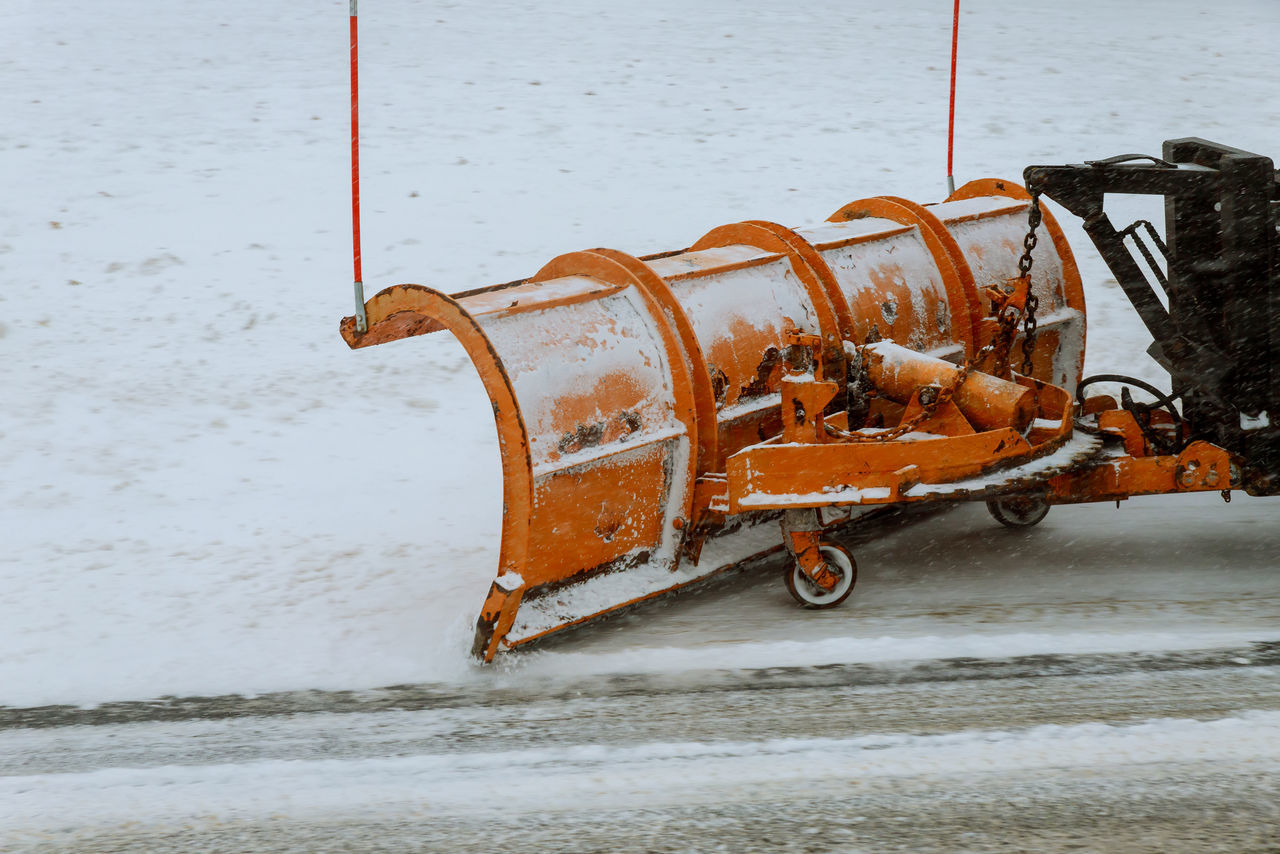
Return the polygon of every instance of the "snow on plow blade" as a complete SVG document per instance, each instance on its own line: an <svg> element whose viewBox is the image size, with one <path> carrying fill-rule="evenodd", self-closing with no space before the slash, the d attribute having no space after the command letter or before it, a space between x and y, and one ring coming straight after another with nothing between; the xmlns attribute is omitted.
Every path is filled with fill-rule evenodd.
<svg viewBox="0 0 1280 854"><path fill-rule="evenodd" d="M477 621L475 654L488 661L499 651L696 581L783 547L775 511L730 513L726 493L728 458L781 434L785 350L796 334L812 340L827 375L844 375L847 345L880 338L959 365L997 334L983 289L1015 278L1027 228L1028 196L1016 183L990 180L968 183L942 204L923 206L888 196L853 202L819 225L794 229L755 220L716 228L687 250L639 258L603 248L556 257L531 279L450 295L411 283L387 288L367 301L368 332L359 333L353 316L342 320L341 334L353 349L447 329L467 350L493 404L505 483L500 564ZM1033 378L1074 389L1083 363L1085 319L1080 277L1060 229L1047 214L1030 284L1041 305ZM859 512L856 506L828 507L820 515L822 526L840 525Z"/></svg>

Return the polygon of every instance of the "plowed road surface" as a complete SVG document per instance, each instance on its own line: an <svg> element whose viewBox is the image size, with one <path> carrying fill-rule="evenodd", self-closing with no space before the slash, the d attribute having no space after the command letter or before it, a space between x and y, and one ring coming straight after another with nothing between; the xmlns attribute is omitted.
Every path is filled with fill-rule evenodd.
<svg viewBox="0 0 1280 854"><path fill-rule="evenodd" d="M716 589L627 616L464 683L398 686L371 692L303 692L110 704L93 708L0 709L0 825L3 851L963 851L1280 851L1280 667L1273 503L1244 500L1224 508L1213 497L1108 508L1057 508L1036 532L992 532L981 508L967 507L853 546L863 573L849 611L810 614L786 606L774 566L746 573ZM1109 638L1138 644L1129 650L1105 651ZM825 660L798 665L784 660L800 654Z"/></svg>

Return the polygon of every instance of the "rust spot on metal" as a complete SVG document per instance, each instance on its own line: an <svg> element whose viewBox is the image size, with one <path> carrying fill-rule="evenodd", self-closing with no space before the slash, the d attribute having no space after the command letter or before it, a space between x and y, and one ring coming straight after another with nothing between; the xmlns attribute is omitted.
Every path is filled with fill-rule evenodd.
<svg viewBox="0 0 1280 854"><path fill-rule="evenodd" d="M887 323L891 326L897 321L897 302L891 298L881 303L881 313Z"/></svg>
<svg viewBox="0 0 1280 854"><path fill-rule="evenodd" d="M725 403L727 396L729 382L726 373L713 364L708 364L708 370L711 380L712 389L715 402L717 408L722 407Z"/></svg>
<svg viewBox="0 0 1280 854"><path fill-rule="evenodd" d="M594 533L606 542L612 542L617 533L624 523L623 519L613 519L606 522L602 522L594 528Z"/></svg>
<svg viewBox="0 0 1280 854"><path fill-rule="evenodd" d="M602 422L590 425L579 425L576 430L565 434L556 445L561 454L568 454L599 445L604 437L606 425Z"/></svg>
<svg viewBox="0 0 1280 854"><path fill-rule="evenodd" d="M643 426L643 420L638 412L626 410L619 414L619 419L625 431L623 438L641 430Z"/></svg>
<svg viewBox="0 0 1280 854"><path fill-rule="evenodd" d="M755 379L741 388L739 399L754 397L770 393L779 387L781 368L783 362L782 353L777 347L768 347L764 353L760 362L757 366Z"/></svg>

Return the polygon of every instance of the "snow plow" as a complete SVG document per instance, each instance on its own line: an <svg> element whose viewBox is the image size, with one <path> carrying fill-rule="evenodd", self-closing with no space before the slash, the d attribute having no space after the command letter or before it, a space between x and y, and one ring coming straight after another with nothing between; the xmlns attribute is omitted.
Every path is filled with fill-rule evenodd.
<svg viewBox="0 0 1280 854"><path fill-rule="evenodd" d="M482 659L786 549L785 585L805 608L831 608L846 599L856 582L856 563L832 532L877 508L925 502L984 499L996 520L1011 526L1035 525L1054 503L1118 500L1136 494L1244 488L1261 495L1280 491L1280 434L1268 419L1280 409L1280 295L1276 248L1276 178L1269 160L1197 140L1167 142L1165 156L1026 170L1027 189L1007 180L974 180L935 205L882 196L852 202L819 223L798 228L750 220L714 229L687 249L639 257L604 248L562 255L527 279L452 295L411 283L384 289L341 323L341 334L353 349L447 329L466 349L493 404L505 482L500 563L477 620L474 653ZM1174 390L1150 405L1083 393L1097 378L1082 380L1086 322L1082 282L1064 233L1038 200L1048 194L1080 217L1155 337L1154 356L1172 372ZM1160 301L1124 243L1138 228L1117 232L1101 213L1104 193L1152 192L1170 199L1165 272L1139 240L1166 297Z"/></svg>

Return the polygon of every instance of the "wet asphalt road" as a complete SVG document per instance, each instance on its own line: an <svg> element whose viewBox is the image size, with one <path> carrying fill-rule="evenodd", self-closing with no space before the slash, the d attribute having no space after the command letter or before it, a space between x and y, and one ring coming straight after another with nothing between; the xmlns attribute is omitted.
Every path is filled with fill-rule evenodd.
<svg viewBox="0 0 1280 854"><path fill-rule="evenodd" d="M451 692L426 686L357 695L310 695L210 699L208 707L150 705L120 719L42 726L11 719L0 733L0 850L29 852L222 851L1280 851L1280 736L1280 647L1262 644L1218 651L1078 656L704 673L554 682L526 687L525 692Z"/></svg>

